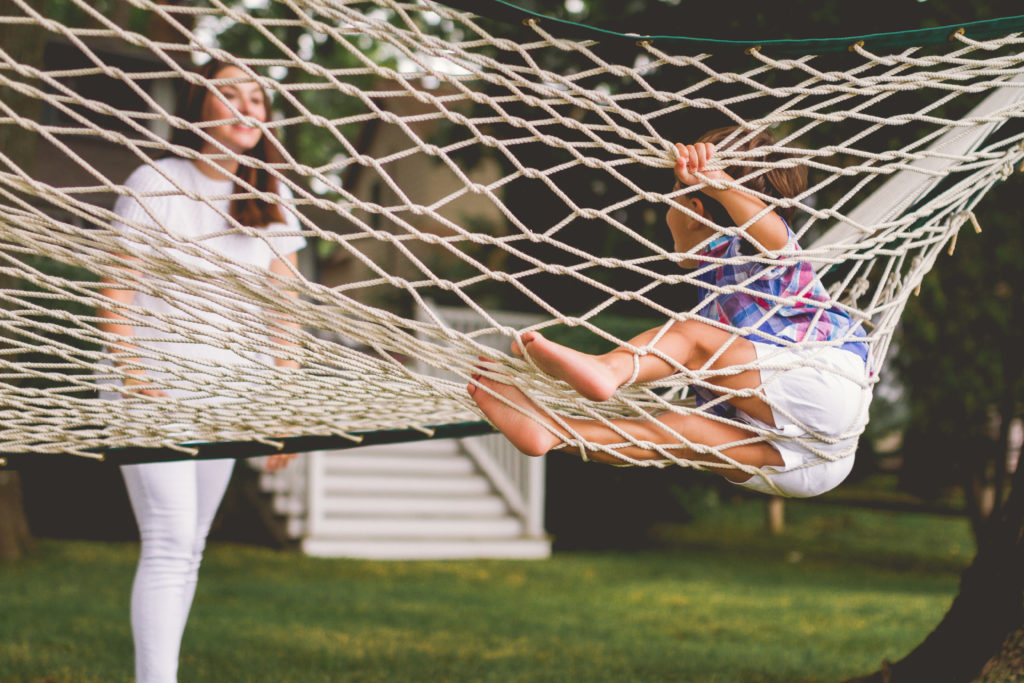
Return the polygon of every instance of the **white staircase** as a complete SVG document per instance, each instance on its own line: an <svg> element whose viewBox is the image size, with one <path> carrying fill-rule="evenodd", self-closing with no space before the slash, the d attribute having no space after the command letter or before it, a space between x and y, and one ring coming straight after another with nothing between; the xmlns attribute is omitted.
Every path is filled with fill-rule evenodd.
<svg viewBox="0 0 1024 683"><path fill-rule="evenodd" d="M550 556L550 544L537 521L528 522L505 498L457 439L443 439L308 453L295 470L305 470L304 496L296 497L295 471L264 476L264 489L276 490L275 511L288 517L288 526L307 554L319 556L383 559L543 558ZM275 478L285 478L274 485Z"/></svg>
<svg viewBox="0 0 1024 683"><path fill-rule="evenodd" d="M500 434L460 439L443 439L308 453L278 473L262 475L261 488L274 494L274 511L286 517L288 532L310 555L378 559L547 558L552 549L543 527L544 505L544 458L528 458L517 451ZM455 330L472 331L484 324L473 311L432 306L433 311ZM539 321L536 316L493 312L503 325L520 329ZM479 342L507 349L509 337L493 334L476 337ZM423 374L439 376L446 374L434 368L418 367Z"/></svg>

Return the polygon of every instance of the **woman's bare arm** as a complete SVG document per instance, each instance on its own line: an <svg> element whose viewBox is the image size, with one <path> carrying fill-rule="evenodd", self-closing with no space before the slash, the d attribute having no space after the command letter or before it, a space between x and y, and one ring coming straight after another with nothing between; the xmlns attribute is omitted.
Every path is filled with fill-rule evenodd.
<svg viewBox="0 0 1024 683"><path fill-rule="evenodd" d="M299 324L293 321L283 319L279 316L272 316L273 324L277 329L272 328L271 341L282 346L297 346L296 343L285 338L290 330L299 330ZM283 258L276 258L271 262L269 269L271 273L283 279L294 279L294 270L297 265L297 253L293 252ZM293 359L275 358L275 366L296 369L300 366L297 361ZM298 297L297 291L291 290L284 292L286 296L294 299Z"/></svg>
<svg viewBox="0 0 1024 683"><path fill-rule="evenodd" d="M115 356L114 361L116 366L137 365L141 362L135 354L138 348L130 341L134 336L134 326L123 316L112 308L99 307L97 315L104 320L99 325L100 330L108 334L116 335L122 339L114 343L112 351L121 352ZM102 278L101 282L109 286L99 289L99 295L121 306L130 306L134 301L137 291L109 278ZM146 385L145 370L137 367L125 368L124 386L128 387ZM139 390L139 393L156 397L167 396L162 390L147 388ZM124 268L126 275L133 279L139 278L139 271ZM139 260L119 255L119 258L126 260Z"/></svg>
<svg viewBox="0 0 1024 683"><path fill-rule="evenodd" d="M300 327L298 323L275 316L270 316L276 329L272 328L271 341L282 346L298 346L294 342L284 338L288 330L296 330ZM269 269L271 273L283 279L294 279L294 270L297 265L297 253L293 252L283 258L275 258L271 263ZM265 463L266 471L271 472L281 469L296 457L296 453L283 453L268 456ZM298 360L275 357L275 366L285 368L298 369L299 365ZM298 298L297 290L285 291L286 296L293 298Z"/></svg>

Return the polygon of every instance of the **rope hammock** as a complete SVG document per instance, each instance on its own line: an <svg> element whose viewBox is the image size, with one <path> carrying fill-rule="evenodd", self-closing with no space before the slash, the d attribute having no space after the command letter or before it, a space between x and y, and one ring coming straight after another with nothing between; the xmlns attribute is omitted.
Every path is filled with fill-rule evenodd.
<svg viewBox="0 0 1024 683"><path fill-rule="evenodd" d="M807 167L809 188L794 199L761 198L776 209L795 208L792 228L803 250L736 256L758 265L809 261L835 304L866 329L871 371L854 379L868 390L877 380L904 304L943 250L952 250L962 226L978 227L972 209L1024 158L1024 131L1009 123L1024 116L1024 16L947 28L837 40L746 43L618 34L529 15L505 2L302 0L240 4L209 0L181 5L135 0L127 29L83 0L68 0L68 18L45 17L24 0L13 0L4 27L37 31L48 57L24 59L0 47L0 131L35 141L32 159L0 148L0 454L99 456L115 449L171 449L187 457L203 443L257 442L274 451L282 435L303 435L299 448L380 432L430 434L440 425L481 422L465 388L483 356L548 412L604 420L673 412L711 414L693 402L693 389L712 385L715 371L686 369L663 381L622 387L609 401L589 401L508 350L521 331L499 313L507 308L532 316L528 329L608 351L654 323L698 319L701 306L691 294L715 259L682 271L662 219L667 208L690 190L672 190L675 141L691 141L711 126L738 125L747 133L771 129L777 143L755 155L721 151L722 166L741 160L761 174L782 163ZM236 66L270 93L279 116L265 123L235 117L279 139L284 162L269 164L222 149L218 156L267 170L289 191L260 197L275 202L331 269L280 276L235 261L213 239L224 234L263 235L224 214L224 201L258 195L243 179L229 196L198 195L173 181L148 194L123 185L127 171L168 153L196 160L200 153L168 143L172 129L190 128L208 140L204 127L176 117L166 84L201 83L212 92L224 82L201 80L191 65L212 58ZM129 366L110 363L118 339L99 330L102 278L177 304L174 314L156 315L133 305L118 310L129 322L156 330L153 338L136 338L140 362L165 368L152 382L184 399L117 393ZM114 199L130 197L141 206L175 194L208 205L228 219L223 234L183 241L166 219L127 220L113 211ZM158 340L229 347L240 359L227 365L161 349ZM656 446L661 458L622 464L716 467L682 460L670 446ZM299 323L275 342L267 329L274 318ZM298 360L299 370L277 368L268 357ZM720 234L741 234L744 226L716 226ZM119 92L121 106L99 95Z"/></svg>

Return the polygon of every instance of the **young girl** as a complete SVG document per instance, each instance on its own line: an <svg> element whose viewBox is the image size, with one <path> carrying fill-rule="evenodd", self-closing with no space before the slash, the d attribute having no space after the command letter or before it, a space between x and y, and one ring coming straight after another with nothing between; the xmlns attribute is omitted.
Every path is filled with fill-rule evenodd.
<svg viewBox="0 0 1024 683"><path fill-rule="evenodd" d="M192 123L204 123L205 139L192 128L179 128L172 142L203 153L203 159L168 156L137 168L124 183L139 197L120 196L114 209L123 222L113 224L137 254L150 254L159 248L138 225L182 243L200 243L237 263L257 267L280 278L292 278L299 249L305 245L297 219L275 203L254 199L229 200L229 196L246 192L234 181L236 176L262 191L290 197L290 190L265 170L239 163L236 158L250 157L275 164L281 157L273 141L259 128L238 120L232 108L244 117L260 122L268 121L269 101L261 86L237 67L213 61L199 71L203 79L219 79L216 92L199 83L191 84L180 103L180 117ZM190 460L122 466L122 471L141 537L141 552L131 596L131 620L135 651L136 682L145 683L177 681L179 649L195 591L206 538L231 476L234 460ZM153 314L176 315L191 322L195 316L195 298L180 291L189 278L210 290L209 270L198 256L164 246L160 253L177 261L193 276L181 275L162 297L133 289L128 283L139 278L136 272L123 283L111 281L101 292L111 303L99 311L102 330L116 337L114 362L127 368L122 392L195 401L195 393L182 388L164 389L151 387L150 381L165 376L174 356L200 360L221 367L253 361L239 356L229 342L198 343L194 339L131 322L121 311L133 307ZM194 329L205 330L204 324L229 331L235 325L227 315L203 311L203 324L190 323ZM274 333L296 325L269 319L266 333L281 345L289 344ZM258 229L249 234L233 229L224 216ZM267 469L284 466L293 455L271 456ZM298 367L294 359L261 358L280 367ZM142 350L159 350L166 360L153 358ZM255 302L249 306L254 317L263 311ZM193 373L198 387L204 378Z"/></svg>
<svg viewBox="0 0 1024 683"><path fill-rule="evenodd" d="M549 415L517 388L476 374L467 389L484 415L522 452L536 457L556 448L579 454L578 447L565 445L572 430L589 443L614 447L620 455L636 460L664 458L658 451L636 445L645 442L661 446L678 457L702 462L731 481L762 492L800 497L818 495L838 485L851 471L857 438L865 423L870 392L864 388L868 352L861 327L831 302L810 264L771 253L791 254L799 248L786 220L758 196L795 197L806 188L804 167L776 167L767 172L739 165L721 170L708 169L717 142L739 140L730 150L749 151L774 142L768 132L753 134L729 128L711 131L693 145L677 144L676 190L712 181L679 196L665 217L677 252L694 256L681 262L682 267L700 267L701 317L736 329L753 330L741 336L701 320L670 321L633 338L627 345L601 355L586 354L548 340L536 331L523 332L512 350L592 401L607 401L621 385L658 380L680 372L701 371L706 380L690 384L704 413L668 412L645 419L593 420ZM622 463L612 452L590 448L585 456L601 462ZM740 226L739 235L717 230L709 224ZM770 258L781 258L777 265L762 263ZM683 439L698 448L682 448ZM730 460L741 467L722 467ZM738 177L746 190L731 182ZM699 446L714 448L722 457ZM741 259L744 254L763 258Z"/></svg>

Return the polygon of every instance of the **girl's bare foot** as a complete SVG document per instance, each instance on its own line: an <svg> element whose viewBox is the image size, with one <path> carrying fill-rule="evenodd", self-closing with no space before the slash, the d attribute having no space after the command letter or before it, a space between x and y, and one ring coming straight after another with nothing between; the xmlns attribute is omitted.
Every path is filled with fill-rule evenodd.
<svg viewBox="0 0 1024 683"><path fill-rule="evenodd" d="M488 420L518 449L528 456L542 456L563 441L544 425L555 427L555 423L528 397L516 387L477 376L473 376L481 386L470 383L466 389ZM505 398L526 412L521 412L490 393L487 388Z"/></svg>
<svg viewBox="0 0 1024 683"><path fill-rule="evenodd" d="M529 358L544 372L567 383L581 395L595 401L604 401L609 399L623 382L609 365L598 356L583 353L549 340L535 330L522 333L521 338L526 351L514 342L511 349L517 356Z"/></svg>

